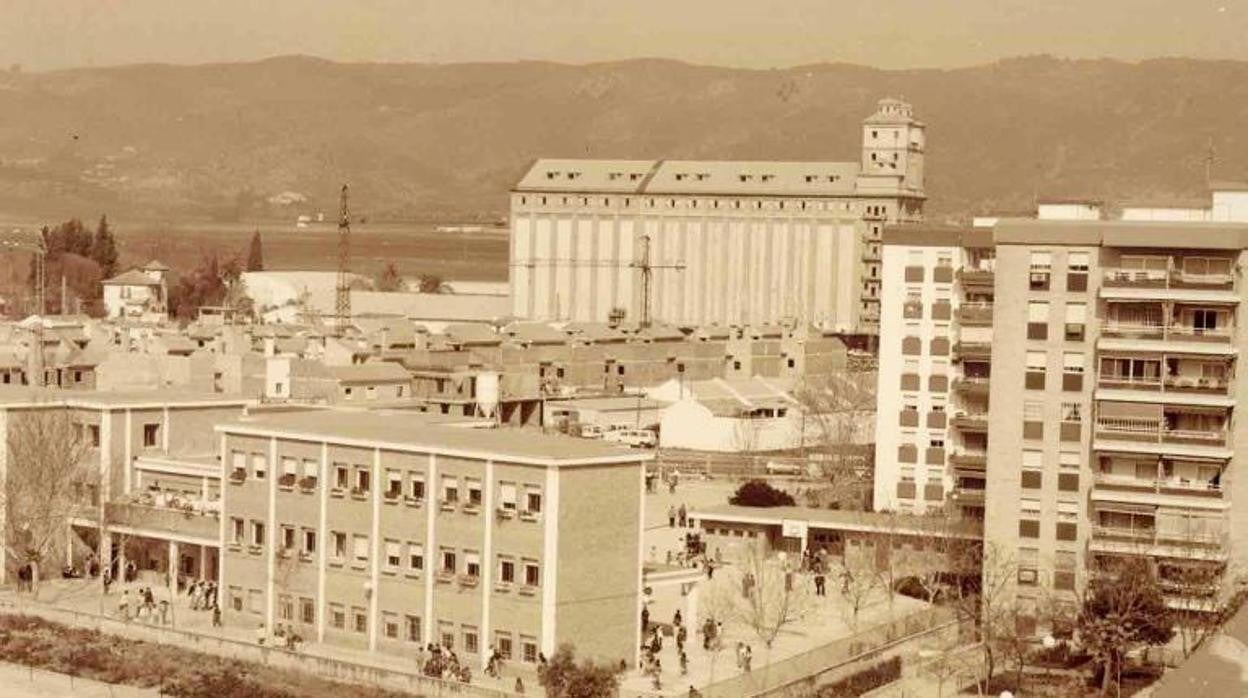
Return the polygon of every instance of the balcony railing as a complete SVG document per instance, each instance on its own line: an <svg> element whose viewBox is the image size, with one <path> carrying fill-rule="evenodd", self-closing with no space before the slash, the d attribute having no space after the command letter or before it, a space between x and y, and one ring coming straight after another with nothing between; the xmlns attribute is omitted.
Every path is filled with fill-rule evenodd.
<svg viewBox="0 0 1248 698"><path fill-rule="evenodd" d="M1102 336L1109 338L1173 341L1226 343L1231 341L1234 331L1232 327L1205 328L1179 324L1173 324L1120 322L1110 317L1101 329Z"/></svg>
<svg viewBox="0 0 1248 698"><path fill-rule="evenodd" d="M1096 420L1096 435L1103 438L1136 442L1225 447L1227 442L1227 432L1223 429L1213 430L1168 429L1162 422L1145 419L1101 417Z"/></svg>
<svg viewBox="0 0 1248 698"><path fill-rule="evenodd" d="M948 457L948 461L951 465L971 470L982 470L986 468L987 453L983 450L975 449L963 448L955 451Z"/></svg>
<svg viewBox="0 0 1248 698"><path fill-rule="evenodd" d="M1104 271L1103 286L1113 288L1189 289L1212 290L1235 290L1235 280L1232 274L1215 273L1201 274L1190 273L1175 269L1169 270L1151 270L1108 268Z"/></svg>
<svg viewBox="0 0 1248 698"><path fill-rule="evenodd" d="M1223 495L1220 483L1191 480L1184 478L1142 478L1126 475L1099 472L1094 475L1094 486L1100 488L1134 490L1132 491L1163 493L1184 494L1215 498L1219 498Z"/></svg>
<svg viewBox="0 0 1248 698"><path fill-rule="evenodd" d="M1225 378L1186 376L1181 375L1149 378L1108 374L1101 374L1098 378L1098 387L1106 389L1129 390L1152 392L1192 393L1214 395L1227 395L1231 381Z"/></svg>
<svg viewBox="0 0 1248 698"><path fill-rule="evenodd" d="M959 282L965 285L987 286L991 287L994 283L995 273L993 268L963 268L958 271L957 275Z"/></svg>
<svg viewBox="0 0 1248 698"><path fill-rule="evenodd" d="M954 346L954 352L957 357L962 358L976 357L979 358L990 358L992 347L991 343L987 341L959 341Z"/></svg>
<svg viewBox="0 0 1248 698"><path fill-rule="evenodd" d="M988 414L975 412L959 412L951 419L951 425L957 428L970 431L986 431L988 424Z"/></svg>
<svg viewBox="0 0 1248 698"><path fill-rule="evenodd" d="M966 303L958 306L957 316L960 323L964 325L991 325L993 318L993 304L989 303Z"/></svg>
<svg viewBox="0 0 1248 698"><path fill-rule="evenodd" d="M108 502L105 507L106 520L111 525L124 525L139 529L146 529L192 536L205 539L216 539L219 534L219 501L192 503L188 501L185 506L161 505L136 501L120 501Z"/></svg>

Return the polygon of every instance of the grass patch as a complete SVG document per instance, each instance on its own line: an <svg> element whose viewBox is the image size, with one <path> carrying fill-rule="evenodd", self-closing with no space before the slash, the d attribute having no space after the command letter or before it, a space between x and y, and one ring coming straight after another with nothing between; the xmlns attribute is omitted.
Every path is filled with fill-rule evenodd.
<svg viewBox="0 0 1248 698"><path fill-rule="evenodd" d="M332 695L336 698L396 698L405 694L369 687L333 682L305 674L217 656L177 647L127 639L92 630L80 629L28 615L0 615L0 659L13 663L113 684L120 684L144 688L160 688L164 694L181 698L299 698Z"/></svg>

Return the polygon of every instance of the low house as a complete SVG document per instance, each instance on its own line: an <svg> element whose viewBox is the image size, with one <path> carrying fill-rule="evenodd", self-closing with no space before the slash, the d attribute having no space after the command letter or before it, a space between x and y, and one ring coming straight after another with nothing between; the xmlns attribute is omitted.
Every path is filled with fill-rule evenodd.
<svg viewBox="0 0 1248 698"><path fill-rule="evenodd" d="M167 276L169 268L154 259L139 269L132 269L112 278L103 281L103 300L107 317L149 321L159 321L167 317Z"/></svg>
<svg viewBox="0 0 1248 698"><path fill-rule="evenodd" d="M660 420L660 443L661 447L723 452L770 451L797 448L815 437L817 430L807 419L801 404L792 396L786 384L757 377L747 379L716 379L700 381L671 380L648 392L648 397L670 403L662 412Z"/></svg>

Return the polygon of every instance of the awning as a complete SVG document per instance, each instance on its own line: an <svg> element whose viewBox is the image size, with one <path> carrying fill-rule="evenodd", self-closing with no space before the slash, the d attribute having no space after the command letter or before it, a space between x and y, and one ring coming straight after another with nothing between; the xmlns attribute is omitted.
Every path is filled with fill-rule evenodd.
<svg viewBox="0 0 1248 698"><path fill-rule="evenodd" d="M1161 421L1163 413L1162 405L1154 403L1100 401L1097 405L1097 413L1100 418L1122 418Z"/></svg>

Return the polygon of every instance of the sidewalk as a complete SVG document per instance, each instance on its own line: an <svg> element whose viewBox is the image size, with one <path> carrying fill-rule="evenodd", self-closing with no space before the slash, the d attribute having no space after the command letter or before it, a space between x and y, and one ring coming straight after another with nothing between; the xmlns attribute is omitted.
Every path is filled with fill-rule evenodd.
<svg viewBox="0 0 1248 698"><path fill-rule="evenodd" d="M147 698L160 695L157 690L110 684L29 667L0 662L0 685L4 686L3 695L9 698Z"/></svg>

